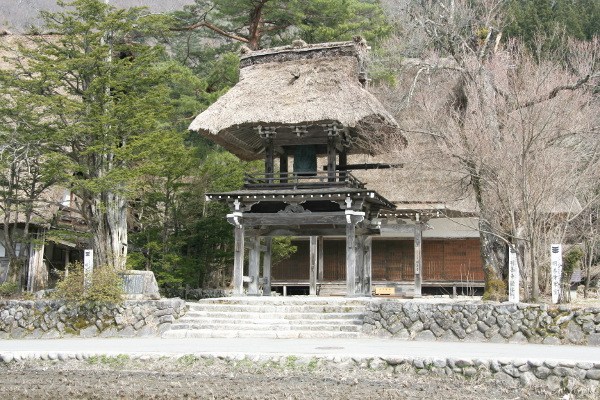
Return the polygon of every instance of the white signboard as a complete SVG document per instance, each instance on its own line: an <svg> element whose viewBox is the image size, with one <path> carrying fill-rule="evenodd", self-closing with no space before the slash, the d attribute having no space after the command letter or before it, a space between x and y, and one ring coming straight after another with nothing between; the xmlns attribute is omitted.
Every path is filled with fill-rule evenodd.
<svg viewBox="0 0 600 400"><path fill-rule="evenodd" d="M520 276L516 252L511 245L509 248L509 302L519 303L520 299Z"/></svg>
<svg viewBox="0 0 600 400"><path fill-rule="evenodd" d="M84 250L84 287L87 288L91 285L91 279L93 271L93 250Z"/></svg>
<svg viewBox="0 0 600 400"><path fill-rule="evenodd" d="M562 246L559 244L551 244L551 263L552 285L552 302L556 304L559 300L561 296L561 288L562 266Z"/></svg>

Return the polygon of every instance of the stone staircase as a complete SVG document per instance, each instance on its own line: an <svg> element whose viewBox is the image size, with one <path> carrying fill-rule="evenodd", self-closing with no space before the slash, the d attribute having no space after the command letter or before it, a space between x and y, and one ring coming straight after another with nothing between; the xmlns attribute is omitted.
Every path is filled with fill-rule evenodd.
<svg viewBox="0 0 600 400"><path fill-rule="evenodd" d="M187 302L188 310L185 315L173 323L170 330L163 334L162 338L225 338L248 337L287 338L358 338L361 334L366 299L353 299L330 297L288 296L290 297L247 297L206 299L195 302Z"/></svg>

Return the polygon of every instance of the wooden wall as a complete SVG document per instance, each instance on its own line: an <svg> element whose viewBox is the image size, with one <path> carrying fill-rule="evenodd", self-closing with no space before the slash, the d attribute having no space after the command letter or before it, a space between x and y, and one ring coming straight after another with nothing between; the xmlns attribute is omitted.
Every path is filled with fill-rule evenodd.
<svg viewBox="0 0 600 400"><path fill-rule="evenodd" d="M423 281L454 281L458 282L473 281L480 281L484 279L479 250L479 239L423 239ZM372 281L413 281L414 248L412 240L398 239L373 239L372 271ZM284 281L309 280L309 240L296 240L292 243L298 247L298 251L290 258L274 266L272 272L273 280ZM345 240L334 240L325 240L324 269L324 281L345 281Z"/></svg>

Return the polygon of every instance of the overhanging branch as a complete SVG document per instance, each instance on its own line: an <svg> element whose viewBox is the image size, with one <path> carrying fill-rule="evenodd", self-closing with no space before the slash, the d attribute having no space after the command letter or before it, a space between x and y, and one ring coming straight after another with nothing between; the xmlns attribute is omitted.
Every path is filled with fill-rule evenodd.
<svg viewBox="0 0 600 400"><path fill-rule="evenodd" d="M199 23L183 27L169 29L172 31L189 31L198 28L202 27L206 27L222 35L230 38L236 40L246 43L250 42L248 39L234 34L229 33L209 23L205 22L201 22Z"/></svg>

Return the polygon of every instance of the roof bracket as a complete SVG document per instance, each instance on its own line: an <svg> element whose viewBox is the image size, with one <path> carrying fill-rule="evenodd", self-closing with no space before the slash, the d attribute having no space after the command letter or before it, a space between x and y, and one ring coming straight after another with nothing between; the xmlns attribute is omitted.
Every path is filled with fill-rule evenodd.
<svg viewBox="0 0 600 400"><path fill-rule="evenodd" d="M339 137L342 131L343 132L344 132L344 128L339 124L335 122L331 124L322 124L322 126L329 137Z"/></svg>
<svg viewBox="0 0 600 400"><path fill-rule="evenodd" d="M308 126L304 125L300 125L302 126L292 126L292 132L296 134L299 137L304 136L302 135L308 134Z"/></svg>
<svg viewBox="0 0 600 400"><path fill-rule="evenodd" d="M264 139L269 139L275 137L277 133L276 131L278 127L264 127L260 125L257 126L252 128L256 131L257 131L259 136Z"/></svg>

